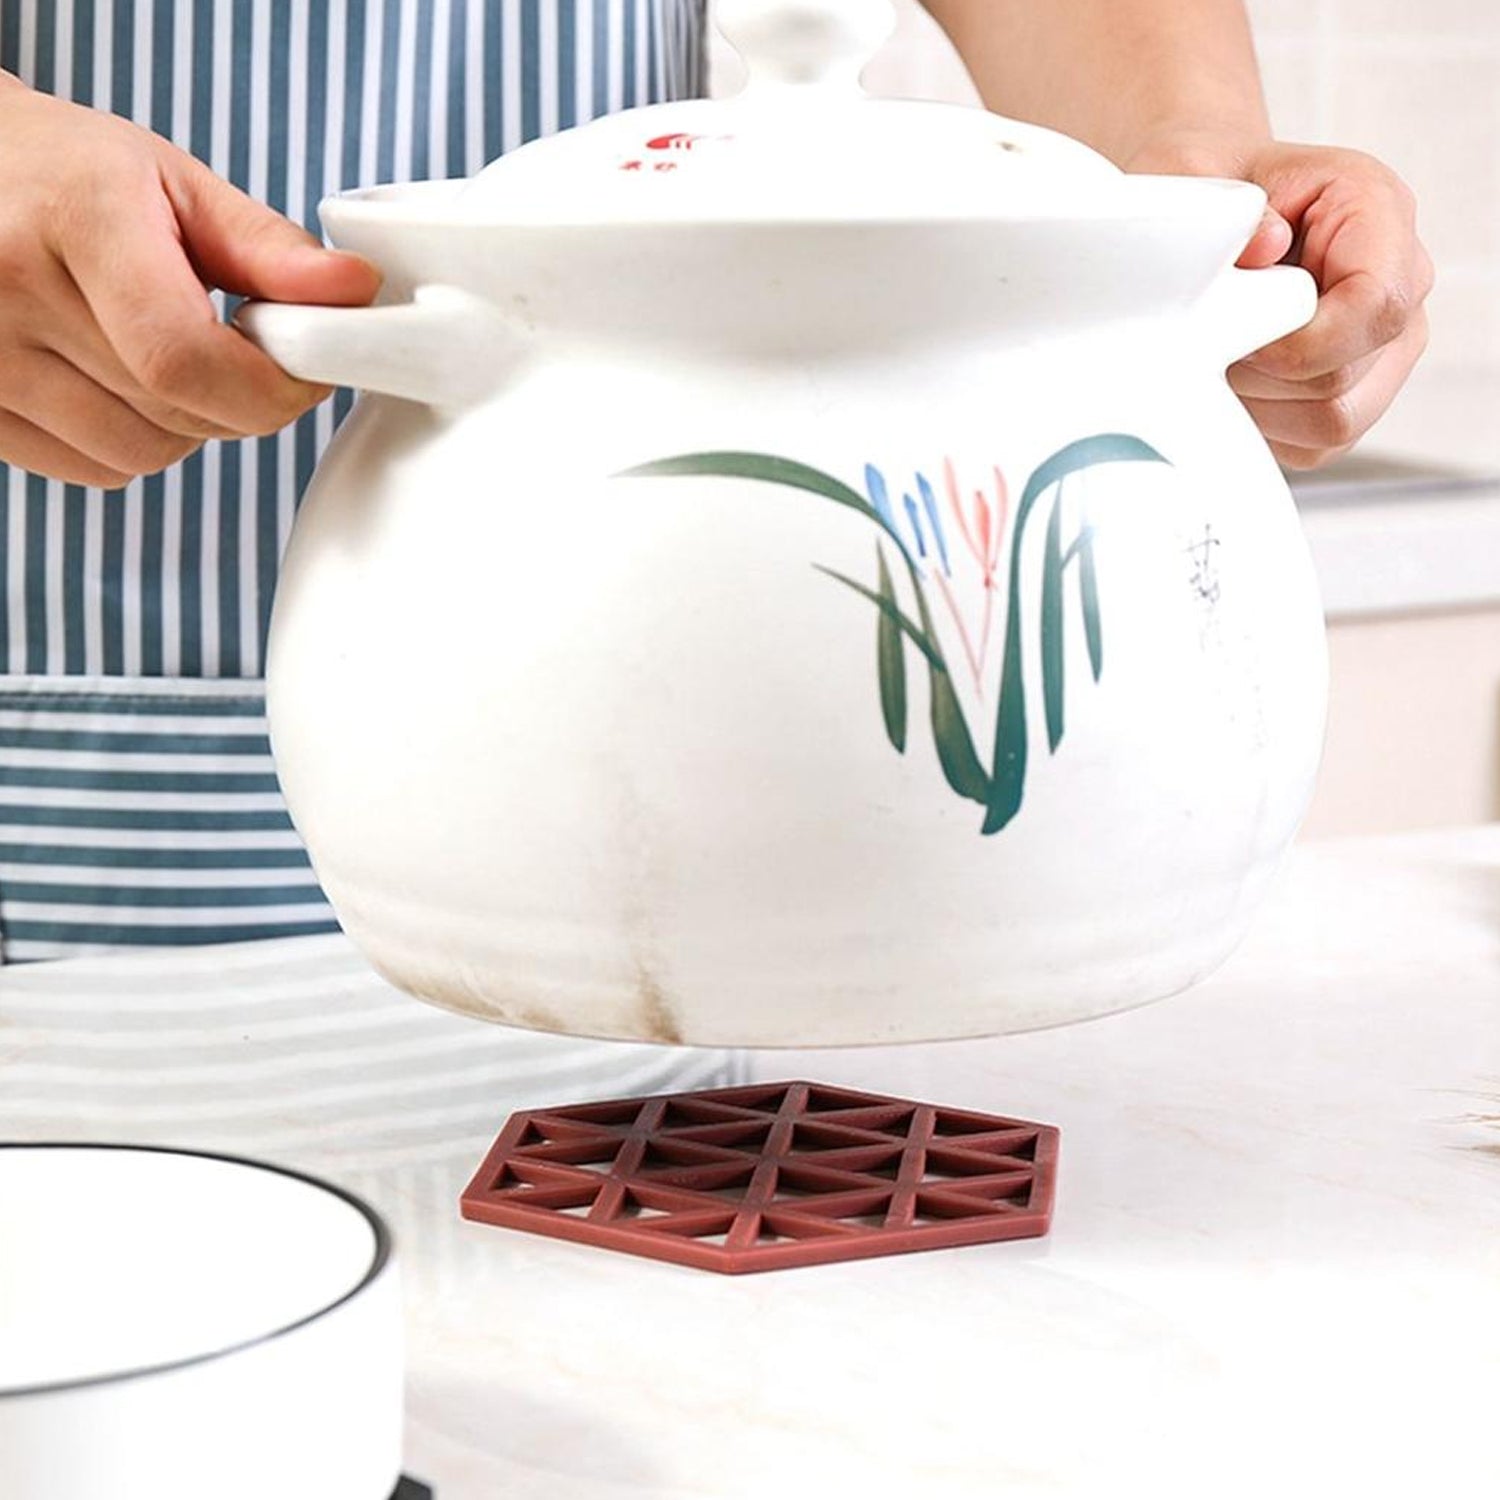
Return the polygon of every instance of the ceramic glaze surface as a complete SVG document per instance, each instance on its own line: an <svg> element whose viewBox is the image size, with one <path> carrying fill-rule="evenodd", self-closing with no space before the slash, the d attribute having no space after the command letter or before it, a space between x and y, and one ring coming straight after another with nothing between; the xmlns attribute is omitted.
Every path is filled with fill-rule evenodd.
<svg viewBox="0 0 1500 1500"><path fill-rule="evenodd" d="M258 1500L273 1492L295 1500L386 1500L400 1475L402 1375L400 1298L388 1237L368 1209L315 1181L250 1162L171 1151L113 1147L7 1145L0 1155L0 1443L7 1492L31 1500L200 1500L207 1481L218 1500Z"/></svg>
<svg viewBox="0 0 1500 1500"><path fill-rule="evenodd" d="M300 1179L218 1159L149 1152L71 1149L63 1151L0 1151L0 1194L7 1207L0 1238L0 1390L117 1376L203 1356L271 1335L323 1312L359 1286L376 1260L376 1232L357 1207ZM108 1253L101 1253L101 1228L108 1226Z"/></svg>
<svg viewBox="0 0 1500 1500"><path fill-rule="evenodd" d="M389 305L366 311L259 307L247 326L288 369L371 389L314 480L285 563L268 660L272 733L288 804L346 930L390 979L433 1003L512 1024L600 1036L715 1044L822 1044L968 1036L1071 1022L1167 995L1209 972L1238 940L1307 803L1319 753L1325 684L1320 612L1294 509L1270 455L1222 376L1229 362L1308 320L1315 294L1301 271L1231 269L1265 201L1247 184L1131 180L1135 198L1111 188L1087 210L912 218L681 223L494 224L451 189L388 190L328 204L334 238L383 265Z"/></svg>

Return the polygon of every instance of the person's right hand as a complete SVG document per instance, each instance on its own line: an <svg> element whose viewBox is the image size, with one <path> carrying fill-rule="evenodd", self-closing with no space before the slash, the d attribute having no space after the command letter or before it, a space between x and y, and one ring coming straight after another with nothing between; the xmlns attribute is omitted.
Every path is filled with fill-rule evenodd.
<svg viewBox="0 0 1500 1500"><path fill-rule="evenodd" d="M363 305L377 293L379 273L360 257L322 249L304 230L240 192L168 142L122 119L51 98L0 72L0 461L76 484L114 488L179 461L208 439L274 432L330 394L327 388L294 380L214 313L209 288L278 301Z"/></svg>

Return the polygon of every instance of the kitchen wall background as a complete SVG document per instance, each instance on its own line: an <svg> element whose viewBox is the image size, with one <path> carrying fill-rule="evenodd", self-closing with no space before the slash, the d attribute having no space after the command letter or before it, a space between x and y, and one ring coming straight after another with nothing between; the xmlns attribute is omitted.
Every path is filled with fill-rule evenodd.
<svg viewBox="0 0 1500 1500"><path fill-rule="evenodd" d="M1307 831L1319 834L1392 830L1500 819L1500 0L1248 0L1273 126L1281 139L1344 145L1369 151L1399 171L1417 193L1421 232L1438 266L1438 285L1427 305L1433 331L1428 353L1403 395L1359 451L1496 475L1494 490L1458 499L1435 489L1436 504L1407 494L1396 509L1365 505L1360 563L1410 584L1414 567L1442 570L1444 551L1492 551L1488 588L1460 600L1439 576L1424 581L1445 607L1381 609L1377 577L1362 607L1334 611L1329 635L1333 677L1328 753ZM945 37L916 0L899 0L900 30L866 75L866 86L886 94L974 102L976 94ZM1315 549L1330 557L1362 523L1340 500L1338 511L1305 508ZM733 91L742 76L735 56L721 46L715 57L715 90Z"/></svg>

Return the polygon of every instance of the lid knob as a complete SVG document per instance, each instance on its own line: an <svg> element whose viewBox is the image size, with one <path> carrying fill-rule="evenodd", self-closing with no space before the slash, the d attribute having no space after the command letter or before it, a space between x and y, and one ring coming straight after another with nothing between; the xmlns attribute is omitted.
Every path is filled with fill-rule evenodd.
<svg viewBox="0 0 1500 1500"><path fill-rule="evenodd" d="M719 29L743 59L749 71L752 89L767 83L783 85L857 85L861 71L894 30L895 16L890 0L715 0L714 13Z"/></svg>

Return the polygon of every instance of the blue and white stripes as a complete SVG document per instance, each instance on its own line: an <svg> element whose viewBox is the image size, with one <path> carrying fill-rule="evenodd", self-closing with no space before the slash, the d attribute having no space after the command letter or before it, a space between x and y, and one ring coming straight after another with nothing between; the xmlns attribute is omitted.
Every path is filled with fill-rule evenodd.
<svg viewBox="0 0 1500 1500"><path fill-rule="evenodd" d="M262 695L256 685L226 681L196 683L189 695L165 680L122 690L119 684L81 678L13 681L0 688L0 926L7 960L33 959L121 946L214 942L335 930L336 925L284 808L271 762Z"/></svg>

